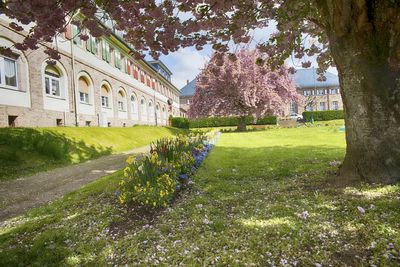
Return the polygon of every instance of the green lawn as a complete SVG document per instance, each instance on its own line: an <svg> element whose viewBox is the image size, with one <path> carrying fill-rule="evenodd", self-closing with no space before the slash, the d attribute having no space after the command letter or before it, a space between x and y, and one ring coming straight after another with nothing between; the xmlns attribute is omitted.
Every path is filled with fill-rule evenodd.
<svg viewBox="0 0 400 267"><path fill-rule="evenodd" d="M270 130L245 133L225 133L194 177L195 184L192 190L184 194L170 207L154 216L139 217L135 207L129 211L118 205L114 195L121 173L105 177L53 203L34 210L25 215L6 222L0 228L0 266L115 265L136 264L145 266L161 264L167 266L183 265L194 266L202 265L259 266L320 266L372 266L399 266L400 230L400 185L385 186L358 184L346 187L337 186L334 174L336 161L342 160L345 148L344 133L340 133L337 126L321 126Z"/></svg>
<svg viewBox="0 0 400 267"><path fill-rule="evenodd" d="M42 128L0 128L0 180L7 180L60 166L76 163L106 155L131 150L135 148L147 145L152 141L165 136L170 136L178 133L182 133L182 130L167 127L135 126L136 127L116 128L82 127L78 128L74 127Z"/></svg>

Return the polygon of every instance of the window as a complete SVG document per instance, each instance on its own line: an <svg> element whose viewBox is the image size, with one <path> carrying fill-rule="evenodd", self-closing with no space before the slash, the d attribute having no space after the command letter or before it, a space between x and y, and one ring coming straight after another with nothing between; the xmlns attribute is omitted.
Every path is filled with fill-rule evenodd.
<svg viewBox="0 0 400 267"><path fill-rule="evenodd" d="M190 99L187 99L187 104L190 105Z"/></svg>
<svg viewBox="0 0 400 267"><path fill-rule="evenodd" d="M0 82L1 86L9 87L17 89L17 65L15 60L13 59L8 58L4 57L0 57Z"/></svg>
<svg viewBox="0 0 400 267"><path fill-rule="evenodd" d="M326 103L324 102L320 102L320 110L322 111L326 110Z"/></svg>
<svg viewBox="0 0 400 267"><path fill-rule="evenodd" d="M310 104L307 104L306 109L306 111L313 111L313 106L310 102Z"/></svg>
<svg viewBox="0 0 400 267"><path fill-rule="evenodd" d="M101 106L104 108L109 108L110 106L110 90L104 85L102 85L101 88Z"/></svg>
<svg viewBox="0 0 400 267"><path fill-rule="evenodd" d="M45 80L45 92L47 95L61 97L60 82L60 77L61 77L60 73L56 67L49 65L45 68L45 76L44 74Z"/></svg>
<svg viewBox="0 0 400 267"><path fill-rule="evenodd" d="M87 80L83 77L80 77L78 81L79 89L79 94L80 102L83 103L88 104L90 103L89 98L89 84Z"/></svg>
<svg viewBox="0 0 400 267"><path fill-rule="evenodd" d="M87 51L91 52L92 54L97 55L98 51L98 42L95 37L91 36L89 36L89 38L86 42L86 47Z"/></svg>
<svg viewBox="0 0 400 267"><path fill-rule="evenodd" d="M333 101L332 104L332 109L334 110L338 110L339 108L338 101Z"/></svg>
<svg viewBox="0 0 400 267"><path fill-rule="evenodd" d="M338 89L330 89L330 94L338 94Z"/></svg>
<svg viewBox="0 0 400 267"><path fill-rule="evenodd" d="M149 109L148 108L151 117L154 117L154 111L152 101L149 101L148 105Z"/></svg>
<svg viewBox="0 0 400 267"><path fill-rule="evenodd" d="M15 127L16 125L16 120L18 116L8 116L8 123L9 127Z"/></svg>
<svg viewBox="0 0 400 267"><path fill-rule="evenodd" d="M125 103L125 94L123 90L120 90L118 93L118 110L121 111L125 111L126 106Z"/></svg>
<svg viewBox="0 0 400 267"><path fill-rule="evenodd" d="M140 102L141 113L142 119L146 118L147 114L146 109L145 99L143 97Z"/></svg>
<svg viewBox="0 0 400 267"><path fill-rule="evenodd" d="M137 113L137 101L135 96L133 94L131 97L131 112L133 113Z"/></svg>
<svg viewBox="0 0 400 267"><path fill-rule="evenodd" d="M109 43L108 45L107 41L103 40L102 43L102 59L109 63L111 62L111 53Z"/></svg>
<svg viewBox="0 0 400 267"><path fill-rule="evenodd" d="M310 90L306 90L303 92L304 96L308 96L312 95L312 91Z"/></svg>
<svg viewBox="0 0 400 267"><path fill-rule="evenodd" d="M61 127L59 126L63 126L62 119L56 119L56 126Z"/></svg>
<svg viewBox="0 0 400 267"><path fill-rule="evenodd" d="M80 35L80 30L77 25L72 25L73 43L79 45L83 44L82 43L82 41L79 35Z"/></svg>
<svg viewBox="0 0 400 267"><path fill-rule="evenodd" d="M291 102L290 105L289 110L290 114L297 114L298 109L297 108L297 103L293 102Z"/></svg>
<svg viewBox="0 0 400 267"><path fill-rule="evenodd" d="M325 95L325 89L318 89L317 92L318 95Z"/></svg>
<svg viewBox="0 0 400 267"><path fill-rule="evenodd" d="M121 55L119 51L115 50L114 53L114 63L115 67L121 70L122 66L121 61Z"/></svg>
<svg viewBox="0 0 400 267"><path fill-rule="evenodd" d="M91 125L91 121L85 121L85 125L86 127L90 127Z"/></svg>
<svg viewBox="0 0 400 267"><path fill-rule="evenodd" d="M89 95L87 93L79 92L80 100L81 103L89 104Z"/></svg>

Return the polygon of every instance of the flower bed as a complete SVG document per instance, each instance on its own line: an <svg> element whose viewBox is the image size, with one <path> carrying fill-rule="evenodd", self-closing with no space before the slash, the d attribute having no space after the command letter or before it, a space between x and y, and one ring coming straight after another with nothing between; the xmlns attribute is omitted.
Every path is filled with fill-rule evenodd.
<svg viewBox="0 0 400 267"><path fill-rule="evenodd" d="M212 148L220 133L211 132L206 134L202 133L193 134L185 136L181 135L175 138L163 138L151 144L150 155L137 160L131 155L127 161L128 165L124 170L124 177L120 183L120 190L118 193L118 198L122 204L128 204L133 202L154 207L165 206L172 200L176 193L192 183L190 178L195 172Z"/></svg>

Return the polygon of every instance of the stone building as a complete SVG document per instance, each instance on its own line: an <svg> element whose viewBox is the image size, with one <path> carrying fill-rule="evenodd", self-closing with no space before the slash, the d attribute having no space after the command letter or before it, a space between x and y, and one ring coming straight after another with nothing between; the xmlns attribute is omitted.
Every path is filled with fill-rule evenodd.
<svg viewBox="0 0 400 267"><path fill-rule="evenodd" d="M64 34L51 43L39 45L39 49L24 51L13 50L13 55L0 55L0 127L11 126L41 127L54 126L113 126L117 127L130 126L137 124L162 125L167 125L169 115L179 116L179 91L171 82L171 71L160 61L147 62L143 60L135 60L132 56L132 47L124 41L121 34L114 30L111 35L98 38L91 37L86 41L81 40L77 35L80 29L73 25L68 25ZM8 26L10 20L2 14L0 20L0 46L11 47L14 43L22 41L26 33L16 32ZM55 65L46 64L48 57L43 51L48 47L57 47L61 58ZM98 22L104 27L109 27L107 20Z"/></svg>
<svg viewBox="0 0 400 267"><path fill-rule="evenodd" d="M343 109L343 104L340 93L340 88L338 76L332 73L328 72L325 73L326 81L318 81L318 75L315 68L311 68L309 69L298 69L294 75L294 80L298 93L304 96L305 100L305 104L292 103L288 106L286 115L295 114L301 114L304 110L311 111L336 110Z"/></svg>
<svg viewBox="0 0 400 267"><path fill-rule="evenodd" d="M304 96L306 100L304 104L299 104L294 102L289 104L285 111L284 116L288 116L292 114L300 114L304 111L336 110L343 109L343 104L340 93L338 76L332 73L328 72L325 73L326 81L318 81L318 75L315 68L308 69L298 69L293 77L298 93ZM195 92L195 79L190 82L188 81L186 85L180 90L180 107L186 111L189 109L192 98Z"/></svg>
<svg viewBox="0 0 400 267"><path fill-rule="evenodd" d="M182 110L182 112L184 112L186 113L189 109L191 101L195 92L195 79L190 82L188 80L186 85L180 89L180 106Z"/></svg>

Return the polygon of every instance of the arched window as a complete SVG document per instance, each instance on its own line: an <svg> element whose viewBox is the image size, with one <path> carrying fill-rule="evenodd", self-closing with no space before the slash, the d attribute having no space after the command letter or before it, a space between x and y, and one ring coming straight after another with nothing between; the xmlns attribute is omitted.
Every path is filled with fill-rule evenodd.
<svg viewBox="0 0 400 267"><path fill-rule="evenodd" d="M138 110L137 101L137 99L135 95L131 95L131 110L132 114L137 114Z"/></svg>
<svg viewBox="0 0 400 267"><path fill-rule="evenodd" d="M123 89L120 89L118 92L118 97L117 95L118 103L118 110L121 111L126 111L126 97L125 93Z"/></svg>
<svg viewBox="0 0 400 267"><path fill-rule="evenodd" d="M147 120L147 113L146 102L144 98L142 96L140 103L140 104L141 120L143 121Z"/></svg>
<svg viewBox="0 0 400 267"><path fill-rule="evenodd" d="M79 98L81 103L89 104L90 103L89 98L89 92L90 88L89 87L89 83L87 79L83 77L80 77L78 81L79 91Z"/></svg>
<svg viewBox="0 0 400 267"><path fill-rule="evenodd" d="M61 73L56 67L51 65L47 65L45 69L44 78L45 76L45 92L47 95L61 97L63 96L63 91L61 86L61 82L60 77L61 79Z"/></svg>
<svg viewBox="0 0 400 267"><path fill-rule="evenodd" d="M101 106L104 108L111 108L111 102L112 104L111 97L111 91L104 83L101 87Z"/></svg>
<svg viewBox="0 0 400 267"><path fill-rule="evenodd" d="M150 100L148 104L148 109L150 117L152 117L153 119L154 115L154 109L152 101Z"/></svg>

